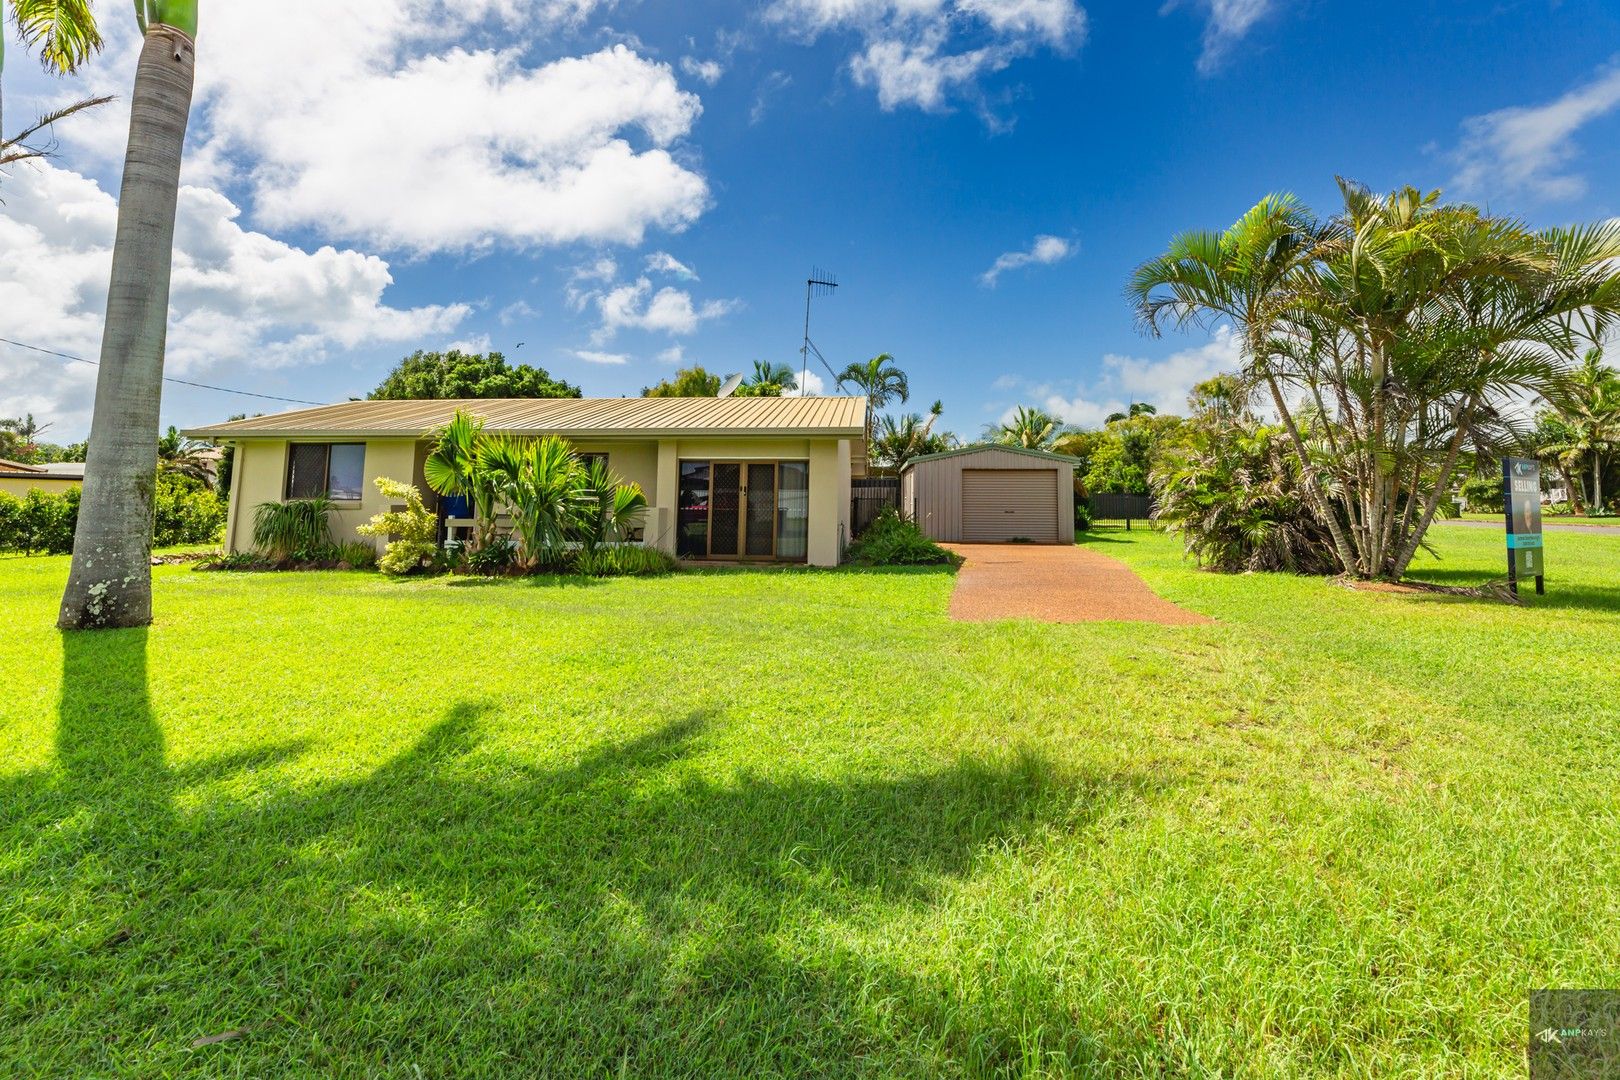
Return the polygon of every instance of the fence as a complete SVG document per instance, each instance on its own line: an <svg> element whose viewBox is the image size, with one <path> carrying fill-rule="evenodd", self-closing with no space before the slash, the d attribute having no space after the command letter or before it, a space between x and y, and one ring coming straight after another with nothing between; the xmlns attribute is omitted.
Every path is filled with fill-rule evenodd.
<svg viewBox="0 0 1620 1080"><path fill-rule="evenodd" d="M1154 501L1151 495L1116 493L1091 494L1089 504L1093 521L1110 520L1124 520L1129 530L1132 520L1149 520L1154 509Z"/></svg>
<svg viewBox="0 0 1620 1080"><path fill-rule="evenodd" d="M885 507L898 507L899 500L900 482L897 477L869 477L851 480L851 537L859 537Z"/></svg>

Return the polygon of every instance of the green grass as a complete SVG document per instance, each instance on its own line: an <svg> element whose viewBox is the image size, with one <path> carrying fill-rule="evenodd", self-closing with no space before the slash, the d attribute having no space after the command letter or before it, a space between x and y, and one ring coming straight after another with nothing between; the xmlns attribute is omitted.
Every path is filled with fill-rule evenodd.
<svg viewBox="0 0 1620 1080"><path fill-rule="evenodd" d="M1604 515L1544 514L1543 519L1544 523L1553 524L1620 524L1620 516L1610 514ZM1498 524L1504 524L1504 515L1499 512L1465 512L1459 516L1462 520L1475 521L1486 521Z"/></svg>
<svg viewBox="0 0 1620 1080"><path fill-rule="evenodd" d="M1164 536L1106 530L1087 542L1134 565L1160 593L1218 618L1209 626L955 624L946 619L949 571L717 572L598 582L393 581L358 573L231 575L158 567L153 629L63 636L51 628L66 559L0 561L7 680L0 727L0 1076L134 1076L1522 1076L1529 988L1612 985L1620 966L1617 768L1620 757L1620 542L1604 535L1549 533L1550 595L1524 607L1352 591L1318 579L1199 574ZM1446 559L1419 569L1439 582L1475 582L1499 573L1501 537L1459 528L1440 533Z"/></svg>

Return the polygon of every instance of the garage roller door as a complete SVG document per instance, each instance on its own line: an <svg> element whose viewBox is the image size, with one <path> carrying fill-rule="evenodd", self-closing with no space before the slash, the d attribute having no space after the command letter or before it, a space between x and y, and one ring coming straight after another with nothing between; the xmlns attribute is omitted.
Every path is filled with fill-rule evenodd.
<svg viewBox="0 0 1620 1080"><path fill-rule="evenodd" d="M998 470L981 469L962 471L962 536L964 541L995 542L1021 539L1055 544L1058 538L1058 508L1057 471L1052 469Z"/></svg>

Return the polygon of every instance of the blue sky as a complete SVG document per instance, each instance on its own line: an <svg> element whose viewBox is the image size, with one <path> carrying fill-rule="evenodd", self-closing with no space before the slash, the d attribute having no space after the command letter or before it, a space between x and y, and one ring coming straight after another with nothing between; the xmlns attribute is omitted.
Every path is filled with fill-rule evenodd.
<svg viewBox="0 0 1620 1080"><path fill-rule="evenodd" d="M1317 0L1214 0L1080 4L1070 0L776 0L748 5L587 0L354 0L323 36L329 5L293 0L270 26L248 5L206 5L177 260L170 370L178 377L319 402L365 393L402 353L460 342L500 349L604 395L632 394L686 362L736 372L757 358L796 363L806 272L820 265L844 283L834 298L817 301L812 336L836 366L888 350L911 375L915 408L942 398L948 428L970 435L1017 403L1041 404L1085 424L1129 399L1175 406L1192 382L1234 362L1233 344L1219 333L1144 339L1121 295L1128 272L1180 229L1224 226L1267 191L1288 190L1330 210L1337 172L1379 187L1417 183L1543 224L1620 217L1620 6L1596 0L1328 4ZM56 160L0 179L0 336L95 357L125 113L115 105L93 120L62 126ZM84 434L94 370L0 345L0 415L32 410L59 440ZM45 79L13 46L6 78L7 123L82 88L128 95L135 41L123 6L101 3L110 44L76 87ZM183 425L282 405L169 386L164 420Z"/></svg>

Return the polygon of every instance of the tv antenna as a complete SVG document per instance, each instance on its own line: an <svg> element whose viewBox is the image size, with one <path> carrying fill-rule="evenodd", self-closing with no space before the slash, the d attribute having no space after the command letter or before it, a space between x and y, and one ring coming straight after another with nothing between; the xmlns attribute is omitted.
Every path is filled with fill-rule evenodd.
<svg viewBox="0 0 1620 1080"><path fill-rule="evenodd" d="M831 273L815 268L806 282L806 306L803 344L801 348L801 369L800 390L803 394L808 375L808 360L813 354L833 379L835 384L842 388L842 381L811 340L810 329L811 300L817 296L831 296L839 284Z"/></svg>

